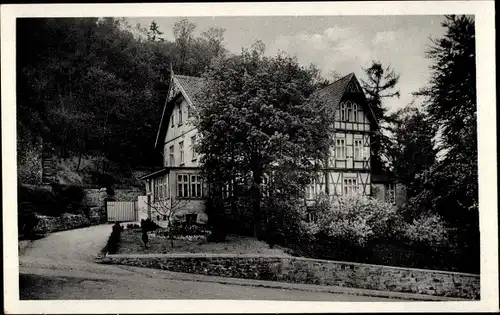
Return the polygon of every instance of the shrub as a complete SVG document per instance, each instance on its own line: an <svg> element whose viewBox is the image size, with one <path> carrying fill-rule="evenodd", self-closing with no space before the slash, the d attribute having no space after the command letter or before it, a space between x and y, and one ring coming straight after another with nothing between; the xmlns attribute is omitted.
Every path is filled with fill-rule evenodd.
<svg viewBox="0 0 500 315"><path fill-rule="evenodd" d="M383 202L367 196L358 195L356 196L350 196L336 197L329 200L324 197L319 198L316 212L318 219L317 221L306 225L309 232L325 235L341 241L349 242L362 247L366 245L371 240L383 238L389 238L395 234L399 218L395 207L389 203Z"/></svg>
<svg viewBox="0 0 500 315"><path fill-rule="evenodd" d="M123 228L119 223L115 223L112 228L112 231L105 247L103 250L103 253L115 254L118 251L121 235Z"/></svg>
<svg viewBox="0 0 500 315"><path fill-rule="evenodd" d="M404 237L411 242L415 244L420 244L432 247L433 248L439 248L449 244L448 239L449 238L447 226L441 217L435 214L430 214L424 215L424 214L413 220L411 224L406 224L403 233Z"/></svg>
<svg viewBox="0 0 500 315"><path fill-rule="evenodd" d="M266 223L265 226L265 241L272 246L276 244L286 245L299 243L306 233L306 232L303 220L306 212L304 202L297 199L273 198L267 198L263 204L262 211L264 215Z"/></svg>
<svg viewBox="0 0 500 315"><path fill-rule="evenodd" d="M149 232L147 231L152 231L156 230L161 227L158 225L150 219L149 218L145 220L143 219L141 220L141 224L140 228L144 231Z"/></svg>
<svg viewBox="0 0 500 315"><path fill-rule="evenodd" d="M82 187L73 185L62 187L55 186L53 187L57 201L58 205L61 209L61 212L77 213L82 211L83 203L85 196L85 192Z"/></svg>

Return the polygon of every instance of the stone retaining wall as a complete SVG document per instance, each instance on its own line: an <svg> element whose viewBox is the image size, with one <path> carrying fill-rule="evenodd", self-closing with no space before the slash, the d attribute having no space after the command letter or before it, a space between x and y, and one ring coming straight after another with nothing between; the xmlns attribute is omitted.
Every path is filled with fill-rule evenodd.
<svg viewBox="0 0 500 315"><path fill-rule="evenodd" d="M89 219L83 215L78 215L66 213L58 217L54 217L35 214L38 220L37 224L33 230L35 233L42 234L59 231L74 229L91 225L91 223Z"/></svg>
<svg viewBox="0 0 500 315"><path fill-rule="evenodd" d="M119 264L162 269L177 272L183 272L217 276L279 281L294 283L300 283L339 286L387 291L401 292L473 299L479 299L480 290L479 275L385 266L290 257L268 257L249 255L181 254L175 255L108 255L100 259L101 263Z"/></svg>

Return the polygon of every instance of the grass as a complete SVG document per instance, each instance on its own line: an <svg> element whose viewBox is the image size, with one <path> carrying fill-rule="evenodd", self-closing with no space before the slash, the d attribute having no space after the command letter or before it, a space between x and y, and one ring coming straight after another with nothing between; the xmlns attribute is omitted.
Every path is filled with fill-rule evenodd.
<svg viewBox="0 0 500 315"><path fill-rule="evenodd" d="M174 239L174 248L171 247L170 240L165 237L150 237L147 250L142 242L140 229L127 229L122 232L120 245L117 254L126 254L181 253L203 253L226 254L255 254L279 256L291 256L276 246L271 249L268 244L250 237L235 235L227 235L226 242L214 243L209 243L204 239L200 240Z"/></svg>

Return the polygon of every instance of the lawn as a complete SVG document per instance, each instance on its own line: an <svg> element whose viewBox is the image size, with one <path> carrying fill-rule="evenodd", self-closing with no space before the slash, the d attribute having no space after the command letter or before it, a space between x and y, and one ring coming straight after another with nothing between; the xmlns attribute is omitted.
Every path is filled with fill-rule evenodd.
<svg viewBox="0 0 500 315"><path fill-rule="evenodd" d="M146 249L142 241L140 229L126 229L121 234L120 245L117 254L124 254L183 253L202 253L225 254L256 254L278 256L289 256L283 249L276 246L272 248L266 243L250 237L235 235L228 235L225 242L215 243L209 243L204 239L191 240L185 239L175 239L173 249L171 246L170 241L167 237L158 236L149 238L148 248Z"/></svg>

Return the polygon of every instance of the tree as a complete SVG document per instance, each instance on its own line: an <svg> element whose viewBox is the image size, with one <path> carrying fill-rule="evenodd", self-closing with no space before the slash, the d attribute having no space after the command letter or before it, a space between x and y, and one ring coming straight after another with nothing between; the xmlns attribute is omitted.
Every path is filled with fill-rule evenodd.
<svg viewBox="0 0 500 315"><path fill-rule="evenodd" d="M415 196L424 188L422 180L422 174L429 169L435 163L436 157L436 151L433 140L436 132L427 115L424 111L415 107L406 107L391 115L391 120L394 125L390 128L392 135L392 140L394 144L390 150L390 161L393 172L398 181L406 186L407 190L407 196L410 198Z"/></svg>
<svg viewBox="0 0 500 315"><path fill-rule="evenodd" d="M442 24L446 29L446 34L441 38L432 40L432 44L427 53L427 57L433 61L431 68L432 74L427 87L415 94L423 97L429 114L429 120L438 131L440 136L439 147L444 157L435 165L429 180L433 182L437 195L434 201L434 205L443 216L449 220L469 224L473 222L477 223L478 199L477 151L476 100L475 40L475 30L474 21L471 17L448 15Z"/></svg>
<svg viewBox="0 0 500 315"><path fill-rule="evenodd" d="M165 39L161 37L163 34L164 33L160 31L158 26L156 22L153 20L150 25L149 30L147 36L148 36L148 40L153 42L158 41L163 42L164 40Z"/></svg>
<svg viewBox="0 0 500 315"><path fill-rule="evenodd" d="M288 188L290 193L301 194L311 175L312 161L324 159L330 146L329 113L312 94L315 88L312 80L314 73L299 65L296 59L280 54L274 57L264 57L262 49L255 45L249 50L243 50L240 55L216 58L204 77L206 82L203 94L205 101L200 106L200 111L196 124L201 137L199 146L206 177L212 187L221 187L239 178L247 186L252 206L254 236L261 237L262 214L261 210L263 177L269 176L271 181L287 179L290 185L280 185Z"/></svg>
<svg viewBox="0 0 500 315"><path fill-rule="evenodd" d="M153 214L159 217L158 220L162 219L167 222L167 230L172 249L174 246L174 223L178 214L180 210L185 209L187 201L183 199L171 198L164 198L148 202L148 206L152 210Z"/></svg>
<svg viewBox="0 0 500 315"><path fill-rule="evenodd" d="M178 68L180 73L184 73L187 67L187 63L189 56L190 51L190 47L193 41L193 33L196 27L194 23L190 22L186 19L182 19L174 24L173 28L173 32L178 53L179 63Z"/></svg>
<svg viewBox="0 0 500 315"><path fill-rule="evenodd" d="M380 173L388 169L384 164L383 158L387 158L387 152L390 145L390 140L386 134L387 130L387 124L390 123L387 111L383 104L383 99L395 97L399 98L400 92L394 90L399 80L399 75L394 72L389 66L384 69L383 65L377 61L373 61L371 66L367 69L363 69L367 77L367 81L361 80L361 84L367 96L369 106L372 110L381 128L381 132L372 135L371 154L371 165L373 173Z"/></svg>

